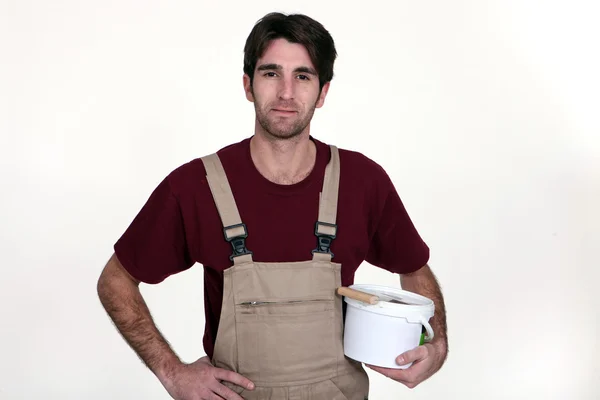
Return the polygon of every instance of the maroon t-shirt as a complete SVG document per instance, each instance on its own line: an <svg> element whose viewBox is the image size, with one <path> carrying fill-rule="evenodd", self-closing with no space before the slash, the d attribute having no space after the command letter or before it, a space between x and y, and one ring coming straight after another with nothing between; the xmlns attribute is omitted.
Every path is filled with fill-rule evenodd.
<svg viewBox="0 0 600 400"><path fill-rule="evenodd" d="M206 179L204 165L198 157L171 172L157 187L114 247L117 256L124 267L132 276L147 284L155 284L198 263L204 265L205 330L203 342L206 355L212 357L222 303L223 283L223 271L232 265L229 257L232 252L231 244L225 241L222 224ZM363 261L395 273L410 273L425 265L429 258L429 250L412 223L389 177L379 165L358 152L340 149L340 174L337 236L331 246L335 261L342 264L342 286L353 285L355 271ZM247 247L253 254L253 260L261 262L292 262L312 259L311 251L317 247L317 239L314 233L325 169L330 157L330 149L327 145L313 138L317 151L316 163L310 175L301 182L291 185L278 185L264 178L255 167L250 156L250 137L240 142L221 149L218 153L226 173L243 222L248 230Z"/></svg>

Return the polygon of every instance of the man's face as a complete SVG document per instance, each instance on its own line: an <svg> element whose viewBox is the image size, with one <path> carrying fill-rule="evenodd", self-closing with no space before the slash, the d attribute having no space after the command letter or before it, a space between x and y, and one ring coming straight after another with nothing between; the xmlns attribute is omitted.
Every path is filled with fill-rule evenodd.
<svg viewBox="0 0 600 400"><path fill-rule="evenodd" d="M319 91L319 79L306 49L302 44L291 43L284 39L277 39L272 41L256 65L253 84L251 87L249 77L244 74L244 84L247 100L254 102L257 121L265 132L272 137L280 139L286 139L294 137L304 132L311 120L316 108L322 107L329 87L329 82Z"/></svg>

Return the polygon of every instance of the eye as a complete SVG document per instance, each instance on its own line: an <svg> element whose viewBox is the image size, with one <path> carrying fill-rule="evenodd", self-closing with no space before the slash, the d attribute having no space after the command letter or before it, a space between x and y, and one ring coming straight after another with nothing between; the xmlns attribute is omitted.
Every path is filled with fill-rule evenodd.
<svg viewBox="0 0 600 400"><path fill-rule="evenodd" d="M299 80L310 80L310 78L306 75L300 75L297 77L301 79Z"/></svg>
<svg viewBox="0 0 600 400"><path fill-rule="evenodd" d="M263 75L266 76L271 77L275 77L276 75L276 73L274 72L267 72Z"/></svg>

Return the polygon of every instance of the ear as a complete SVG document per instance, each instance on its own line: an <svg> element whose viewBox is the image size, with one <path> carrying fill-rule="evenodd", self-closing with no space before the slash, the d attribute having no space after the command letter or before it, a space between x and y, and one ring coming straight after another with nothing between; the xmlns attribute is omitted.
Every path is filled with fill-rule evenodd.
<svg viewBox="0 0 600 400"><path fill-rule="evenodd" d="M320 94L318 99L316 103L316 108L321 108L324 104L326 96L327 96L328 90L330 86L330 82L327 82L323 87Z"/></svg>
<svg viewBox="0 0 600 400"><path fill-rule="evenodd" d="M248 101L253 102L254 102L254 98L251 85L250 78L248 74L244 74L243 79L243 85L246 97Z"/></svg>

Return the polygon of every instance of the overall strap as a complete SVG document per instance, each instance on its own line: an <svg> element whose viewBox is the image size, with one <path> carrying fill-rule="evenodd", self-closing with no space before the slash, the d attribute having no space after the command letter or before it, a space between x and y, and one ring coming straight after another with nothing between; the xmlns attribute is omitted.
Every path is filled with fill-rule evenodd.
<svg viewBox="0 0 600 400"><path fill-rule="evenodd" d="M312 251L313 256L313 260L326 261L331 261L334 255L330 250L331 242L336 238L337 230L337 226L336 222L340 173L340 167L339 152L336 146L330 145L331 153L330 161L326 167L322 191L320 195L318 219L315 226L315 234L317 237L317 248Z"/></svg>
<svg viewBox="0 0 600 400"><path fill-rule="evenodd" d="M245 240L248 236L246 226L242 223L236 203L224 169L218 155L215 153L201 158L205 167L207 180L215 203L223 225L224 239L232 244L233 252L230 258L236 265L246 262L252 262L252 253L246 249Z"/></svg>

